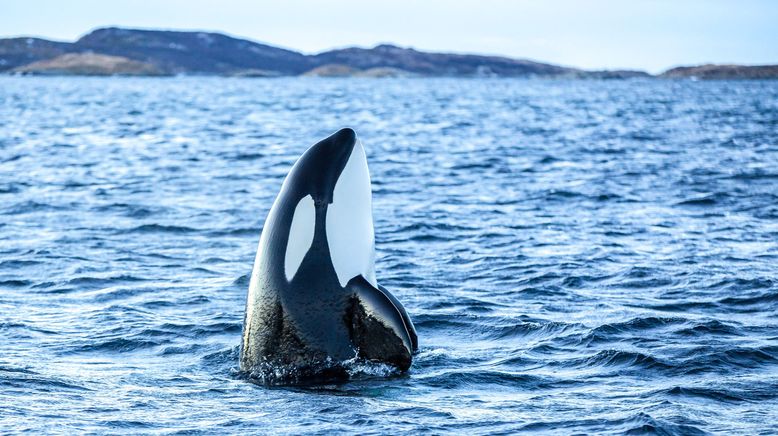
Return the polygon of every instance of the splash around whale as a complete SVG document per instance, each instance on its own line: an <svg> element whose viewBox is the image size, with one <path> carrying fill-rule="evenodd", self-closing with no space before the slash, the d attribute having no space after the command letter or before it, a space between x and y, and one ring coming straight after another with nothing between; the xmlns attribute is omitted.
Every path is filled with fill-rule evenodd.
<svg viewBox="0 0 778 436"><path fill-rule="evenodd" d="M239 370L253 379L268 383L290 383L347 378L350 363L367 361L389 365L400 371L408 371L418 344L416 331L404 307L390 292L377 283L374 264L375 256L371 185L365 152L353 129L344 128L309 148L295 163L286 178L267 218L261 235L249 286L240 353Z"/></svg>

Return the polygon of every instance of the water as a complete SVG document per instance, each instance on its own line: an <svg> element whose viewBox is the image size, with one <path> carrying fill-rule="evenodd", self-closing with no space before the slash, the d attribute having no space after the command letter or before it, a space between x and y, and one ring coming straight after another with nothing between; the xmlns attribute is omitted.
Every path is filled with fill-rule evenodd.
<svg viewBox="0 0 778 436"><path fill-rule="evenodd" d="M778 408L778 82L568 81L524 80L381 80L165 78L161 79L5 78L0 84L0 432L93 433L399 432L545 432L776 433ZM421 348L407 376L379 367L358 368L352 381L341 385L269 388L246 382L236 371L246 291L262 223L290 165L306 147L344 125L356 128L366 147L373 180L378 279L402 301L416 323Z"/></svg>

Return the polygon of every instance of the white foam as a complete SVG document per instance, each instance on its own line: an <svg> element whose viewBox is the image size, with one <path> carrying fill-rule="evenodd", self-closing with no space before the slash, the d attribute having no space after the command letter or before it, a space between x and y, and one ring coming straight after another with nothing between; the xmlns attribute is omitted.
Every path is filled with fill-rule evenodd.
<svg viewBox="0 0 778 436"><path fill-rule="evenodd" d="M326 233L332 261L341 286L345 286L351 278L361 274L368 282L377 287L374 263L375 259L374 236L372 213L372 196L370 178L365 152L358 138L349 159L334 188L333 201L328 207L326 221Z"/></svg>
<svg viewBox="0 0 778 436"><path fill-rule="evenodd" d="M315 230L315 207L313 198L309 195L300 200L295 209L290 228L285 257L284 267L286 279L291 282L300 266L313 241Z"/></svg>

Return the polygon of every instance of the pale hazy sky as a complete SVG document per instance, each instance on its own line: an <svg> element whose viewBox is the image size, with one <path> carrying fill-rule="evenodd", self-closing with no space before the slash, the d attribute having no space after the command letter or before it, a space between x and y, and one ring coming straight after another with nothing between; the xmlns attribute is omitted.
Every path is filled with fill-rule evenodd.
<svg viewBox="0 0 778 436"><path fill-rule="evenodd" d="M778 1L768 0L552 0L548 1L508 0L360 0L309 1L293 0L258 1L244 0L143 0L0 0L0 37L29 35L72 41L95 27L114 26L216 31L311 53L328 49L354 45L367 47L386 42L426 50L497 54L585 68L636 68L657 72L679 64L718 63L778 63Z"/></svg>

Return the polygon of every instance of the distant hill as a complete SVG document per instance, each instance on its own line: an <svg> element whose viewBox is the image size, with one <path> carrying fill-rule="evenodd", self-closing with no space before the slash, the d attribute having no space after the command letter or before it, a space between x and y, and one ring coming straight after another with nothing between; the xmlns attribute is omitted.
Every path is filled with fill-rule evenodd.
<svg viewBox="0 0 778 436"><path fill-rule="evenodd" d="M575 69L525 60L512 59L503 57L422 52L412 49L383 44L371 49L351 48L329 51L313 56L318 64L339 64L362 70L383 67L393 68L421 75L436 76L553 76L573 73L579 71Z"/></svg>
<svg viewBox="0 0 778 436"><path fill-rule="evenodd" d="M18 38L0 39L0 71L34 74L49 74L56 70L62 74L79 74L80 69L73 65L68 69L53 70L50 65L35 63L71 53L91 53L119 57L153 66L156 72L163 74L262 76L300 75L308 72L312 75L334 76L351 75L375 77L398 76L505 76L515 77L571 75L585 73L580 70L532 61L489 56L420 52L413 49L383 44L371 49L349 48L324 52L316 55L309 55L218 33L128 29L111 27L94 30L73 43L50 41L38 38ZM122 74L131 72L106 68L105 74Z"/></svg>
<svg viewBox="0 0 778 436"><path fill-rule="evenodd" d="M0 38L0 72L28 74L99 75L213 75L255 77L268 77L298 75L337 77L349 76L372 77L447 76L458 77L556 77L594 79L625 79L654 77L645 72L628 70L590 71L527 60L495 56L426 52L385 44L370 48L346 48L309 55L218 33L202 32L128 29L111 27L96 29L73 43L51 41L39 38ZM682 67L671 69L658 77L683 78L694 77L702 79L737 78L778 78L778 66L749 67L729 65L707 65L696 67Z"/></svg>
<svg viewBox="0 0 778 436"><path fill-rule="evenodd" d="M302 73L316 66L309 57L297 52L232 37L217 33L140 30L114 28L96 29L73 43L75 51L91 50L100 53L125 57L155 65L163 71L173 74L187 73L200 74L234 74L246 70L259 70L272 71L282 75L293 75Z"/></svg>
<svg viewBox="0 0 778 436"><path fill-rule="evenodd" d="M738 79L774 79L778 78L778 65L745 66L743 65L725 65L707 64L698 66L686 66L673 68L661 74L661 77L668 78L695 78L705 80Z"/></svg>
<svg viewBox="0 0 778 436"><path fill-rule="evenodd" d="M0 71L5 71L41 60L53 58L71 51L73 44L62 42L56 42L43 39L42 38L14 38L0 39Z"/></svg>
<svg viewBox="0 0 778 436"><path fill-rule="evenodd" d="M577 78L592 79L624 79L647 78L655 77L644 71L634 70L597 70L595 71L582 71L576 74Z"/></svg>

